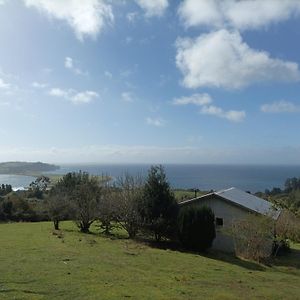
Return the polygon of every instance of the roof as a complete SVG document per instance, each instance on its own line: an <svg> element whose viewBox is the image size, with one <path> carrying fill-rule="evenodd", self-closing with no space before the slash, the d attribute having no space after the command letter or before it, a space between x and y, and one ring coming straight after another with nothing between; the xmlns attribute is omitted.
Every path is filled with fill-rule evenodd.
<svg viewBox="0 0 300 300"><path fill-rule="evenodd" d="M210 193L203 196L184 201L179 204L191 203L198 200L204 199L210 197L214 195L225 200L234 204L242 207L254 212L264 215L269 215L276 220L279 216L280 210L275 209L271 202L265 200L249 193L238 189L232 186L231 188L215 192Z"/></svg>

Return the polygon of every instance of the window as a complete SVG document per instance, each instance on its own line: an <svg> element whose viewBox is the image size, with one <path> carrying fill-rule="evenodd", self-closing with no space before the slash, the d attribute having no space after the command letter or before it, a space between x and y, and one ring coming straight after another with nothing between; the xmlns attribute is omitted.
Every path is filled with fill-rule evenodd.
<svg viewBox="0 0 300 300"><path fill-rule="evenodd" d="M216 221L216 226L223 226L223 218L218 218L217 216Z"/></svg>

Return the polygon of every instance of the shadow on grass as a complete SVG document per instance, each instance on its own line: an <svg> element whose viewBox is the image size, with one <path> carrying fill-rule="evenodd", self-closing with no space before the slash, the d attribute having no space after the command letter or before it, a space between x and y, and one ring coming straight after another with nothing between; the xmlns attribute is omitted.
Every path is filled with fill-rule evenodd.
<svg viewBox="0 0 300 300"><path fill-rule="evenodd" d="M272 265L281 267L285 267L292 268L300 270L300 250L298 249L293 249L293 247L290 251L279 256L273 258L272 263Z"/></svg>
<svg viewBox="0 0 300 300"><path fill-rule="evenodd" d="M158 242L140 239L139 240L140 242L144 242L149 246L153 248L157 248L159 249L175 251L197 255L199 255L207 258L232 264L239 266L252 271L265 271L266 267L258 263L240 259L232 254L214 250L209 250L206 252L197 252L188 250L182 247L179 242L174 242L164 241Z"/></svg>

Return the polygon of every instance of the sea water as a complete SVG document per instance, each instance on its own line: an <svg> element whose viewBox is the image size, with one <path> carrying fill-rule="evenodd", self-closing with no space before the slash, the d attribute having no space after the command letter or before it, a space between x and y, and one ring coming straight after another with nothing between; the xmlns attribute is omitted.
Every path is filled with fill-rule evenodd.
<svg viewBox="0 0 300 300"><path fill-rule="evenodd" d="M300 177L300 166L289 166L237 165L211 165L189 164L167 164L162 166L164 166L168 180L173 188L177 188L192 189L196 188L202 190L218 190L231 187L233 186L243 190L253 192L262 191L276 187L283 188L286 179L292 177ZM126 173L133 175L138 175L146 177L150 165L142 164L90 164L86 165L74 164L72 165L61 165L60 169L50 173L60 174L64 174L75 171L84 171L94 175L110 175L113 179ZM36 179L30 176L12 175L0 175L0 184L11 184L14 189L28 187L31 182Z"/></svg>

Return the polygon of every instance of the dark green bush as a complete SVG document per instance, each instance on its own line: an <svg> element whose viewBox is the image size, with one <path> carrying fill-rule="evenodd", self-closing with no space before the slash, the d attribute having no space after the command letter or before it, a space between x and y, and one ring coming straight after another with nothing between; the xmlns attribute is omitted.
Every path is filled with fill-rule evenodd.
<svg viewBox="0 0 300 300"><path fill-rule="evenodd" d="M213 211L209 208L205 206L200 207L198 206L187 206L181 208L179 212L178 219L178 233L179 239L183 246L188 249L199 251L203 251L211 247L216 234L215 232L214 215Z"/></svg>

